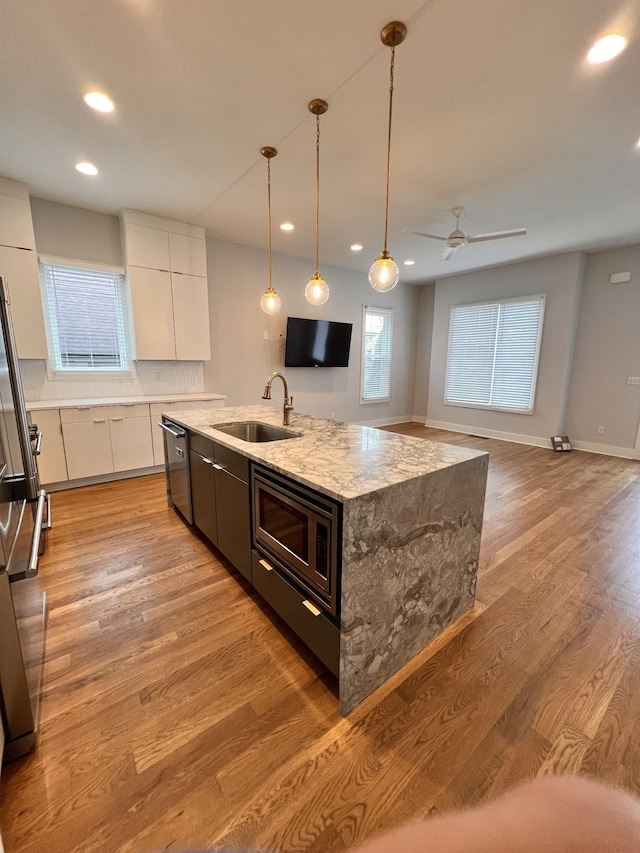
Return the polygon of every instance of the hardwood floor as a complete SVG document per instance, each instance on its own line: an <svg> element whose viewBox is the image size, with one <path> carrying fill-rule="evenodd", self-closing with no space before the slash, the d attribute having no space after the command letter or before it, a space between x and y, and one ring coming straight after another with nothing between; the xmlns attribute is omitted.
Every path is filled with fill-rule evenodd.
<svg viewBox="0 0 640 853"><path fill-rule="evenodd" d="M167 850L212 845L283 851L341 851L402 820L480 802L527 778L553 773L590 775L640 793L640 463L577 452L565 453L436 431L413 424L392 428L407 434L487 450L491 457L476 607L347 718L339 717L335 680L236 573L166 507L163 478L157 475L53 494L54 525L41 569L49 601L49 624L39 746L32 756L2 769L0 823L7 853Z"/></svg>

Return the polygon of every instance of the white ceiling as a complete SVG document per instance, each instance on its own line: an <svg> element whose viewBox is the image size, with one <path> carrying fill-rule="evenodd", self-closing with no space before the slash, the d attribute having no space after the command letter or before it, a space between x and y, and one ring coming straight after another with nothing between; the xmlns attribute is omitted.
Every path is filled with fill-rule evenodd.
<svg viewBox="0 0 640 853"><path fill-rule="evenodd" d="M389 249L401 268L401 280L413 283L542 254L640 242L640 149L640 1L634 0L312 0L27 0L3 0L0 173L30 185L32 195L114 214L125 207L205 226L210 237L266 247L266 163L258 151L265 144L280 150L272 165L273 224L291 218L297 230L287 235L274 226L274 251L309 259L311 274L315 247L315 120L306 107L312 97L326 98L330 109L321 119L321 194L320 269L329 264L365 272L382 247L390 49L380 44L379 29L391 19L407 23L407 40L397 49L392 156ZM469 234L527 227L528 236L462 247L448 264L438 262L444 245L402 232L414 229L447 235L455 225L449 210L460 204L467 209L461 227ZM615 30L631 40L625 53L607 65L588 66L584 56L595 38ZM86 107L80 95L96 87L115 99L116 113L102 116ZM78 174L72 166L85 158L101 169L96 179ZM359 256L348 250L354 240L366 246ZM413 268L401 265L406 258L416 259Z"/></svg>

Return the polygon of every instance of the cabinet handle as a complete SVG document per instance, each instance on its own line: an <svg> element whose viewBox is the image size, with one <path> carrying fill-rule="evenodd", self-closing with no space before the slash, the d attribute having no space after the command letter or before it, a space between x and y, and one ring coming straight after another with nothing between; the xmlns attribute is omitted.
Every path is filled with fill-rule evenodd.
<svg viewBox="0 0 640 853"><path fill-rule="evenodd" d="M87 410L91 407L89 406L79 406L75 408L79 411L83 410Z"/></svg>
<svg viewBox="0 0 640 853"><path fill-rule="evenodd" d="M317 607L307 600L303 600L303 605L316 617L320 615L321 611Z"/></svg>
<svg viewBox="0 0 640 853"><path fill-rule="evenodd" d="M125 419L122 417L114 417L109 419L111 421L122 421Z"/></svg>
<svg viewBox="0 0 640 853"><path fill-rule="evenodd" d="M222 466L214 462L210 463L212 464L215 470L225 470Z"/></svg>
<svg viewBox="0 0 640 853"><path fill-rule="evenodd" d="M260 558L259 562L263 567L266 571L272 571L273 567L265 560Z"/></svg>
<svg viewBox="0 0 640 853"><path fill-rule="evenodd" d="M100 423L105 423L105 419L93 419L93 422L97 424Z"/></svg>
<svg viewBox="0 0 640 853"><path fill-rule="evenodd" d="M214 466L214 461L206 457L201 457L203 462L208 465Z"/></svg>

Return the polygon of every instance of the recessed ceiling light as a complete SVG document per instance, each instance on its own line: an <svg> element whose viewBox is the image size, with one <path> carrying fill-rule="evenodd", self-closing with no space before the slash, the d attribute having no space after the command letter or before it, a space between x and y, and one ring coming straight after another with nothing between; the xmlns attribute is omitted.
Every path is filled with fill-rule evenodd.
<svg viewBox="0 0 640 853"><path fill-rule="evenodd" d="M114 111L114 104L110 97L103 93L98 91L93 91L86 93L83 97L83 99L88 106L95 110L105 113L109 113Z"/></svg>
<svg viewBox="0 0 640 853"><path fill-rule="evenodd" d="M294 230L295 229L295 225L293 223L289 222L284 222L280 224L280 229L286 232L289 232Z"/></svg>
<svg viewBox="0 0 640 853"><path fill-rule="evenodd" d="M404 261L404 265L410 266L415 264L415 261L410 259Z"/></svg>
<svg viewBox="0 0 640 853"><path fill-rule="evenodd" d="M627 44L627 39L621 35L617 34L608 34L600 39L592 46L587 55L587 61L591 64L598 64L606 62L616 57L623 51Z"/></svg>
<svg viewBox="0 0 640 853"><path fill-rule="evenodd" d="M75 168L80 172L86 175L94 176L98 174L98 170L96 166L91 163L86 161L82 161L75 164Z"/></svg>
<svg viewBox="0 0 640 853"><path fill-rule="evenodd" d="M359 252L363 249L363 245L358 243L355 243L350 246L351 251L355 252Z"/></svg>

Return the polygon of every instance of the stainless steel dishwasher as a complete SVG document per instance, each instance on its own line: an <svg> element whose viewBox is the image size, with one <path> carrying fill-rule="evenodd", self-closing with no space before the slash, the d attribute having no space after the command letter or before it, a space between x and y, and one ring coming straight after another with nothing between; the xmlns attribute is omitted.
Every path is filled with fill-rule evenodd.
<svg viewBox="0 0 640 853"><path fill-rule="evenodd" d="M169 503L192 525L193 522L189 465L188 438L186 430L164 417L159 425L164 432L165 468Z"/></svg>

